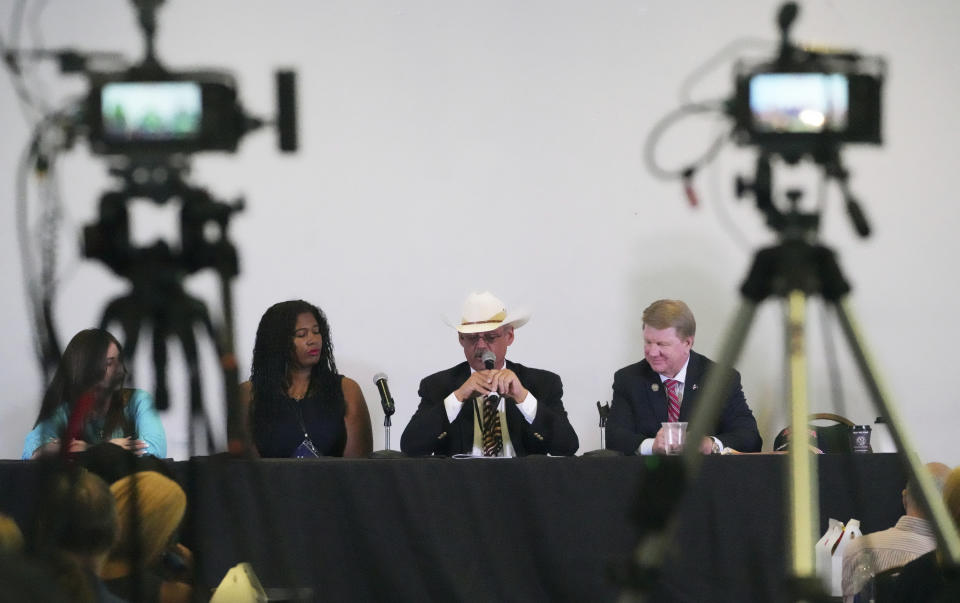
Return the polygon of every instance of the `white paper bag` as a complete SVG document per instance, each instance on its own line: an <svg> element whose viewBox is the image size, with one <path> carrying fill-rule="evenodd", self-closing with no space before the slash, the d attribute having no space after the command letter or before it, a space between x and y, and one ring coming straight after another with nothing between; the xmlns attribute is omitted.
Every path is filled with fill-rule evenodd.
<svg viewBox="0 0 960 603"><path fill-rule="evenodd" d="M844 551L850 541L861 536L859 520L851 518L844 527L843 532L839 540L834 546L832 554L832 564L830 592L831 596L842 596L842 567Z"/></svg>
<svg viewBox="0 0 960 603"><path fill-rule="evenodd" d="M835 546L841 539L843 535L843 523L831 517L828 521L828 527L825 533L818 541L815 546L815 552L816 572L827 592L832 592L833 576L833 551ZM837 584L842 576L842 571L838 570Z"/></svg>
<svg viewBox="0 0 960 603"><path fill-rule="evenodd" d="M861 536L859 521L851 518L846 525L837 520L830 518L828 522L828 528L815 546L816 571L828 595L836 597L842 596L842 574L843 552L850 540Z"/></svg>

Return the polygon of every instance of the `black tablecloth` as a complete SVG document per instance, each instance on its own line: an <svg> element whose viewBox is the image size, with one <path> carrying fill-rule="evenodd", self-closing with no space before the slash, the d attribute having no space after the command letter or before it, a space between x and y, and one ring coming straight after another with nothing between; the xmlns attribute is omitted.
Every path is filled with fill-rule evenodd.
<svg viewBox="0 0 960 603"><path fill-rule="evenodd" d="M190 509L183 538L199 554L201 582L212 589L237 562L249 561L265 587L312 587L318 601L611 601L623 590L610 576L623 574L638 540L638 513L648 513L664 500L651 485L676 458L601 457L500 459L280 460L243 461L217 457L200 457L172 465L188 493ZM680 523L654 600L707 601L776 601L785 599L787 517L784 504L786 457L777 455L706 457L702 472L688 488L678 510ZM871 454L819 456L821 534L829 518L858 518L865 533L891 526L902 513L900 496L905 480L900 460L894 455ZM36 465L32 462L0 461L0 510L28 525L35 505Z"/></svg>

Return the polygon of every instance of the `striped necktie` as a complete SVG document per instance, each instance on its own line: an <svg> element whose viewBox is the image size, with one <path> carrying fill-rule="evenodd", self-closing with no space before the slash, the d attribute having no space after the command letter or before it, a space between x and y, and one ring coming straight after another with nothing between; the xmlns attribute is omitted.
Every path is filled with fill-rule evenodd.
<svg viewBox="0 0 960 603"><path fill-rule="evenodd" d="M500 419L497 409L501 398L495 396L490 396L482 401L483 407L482 419L483 451L483 456L495 456L502 450L503 446Z"/></svg>
<svg viewBox="0 0 960 603"><path fill-rule="evenodd" d="M683 384L680 381L672 379L668 379L663 382L666 387L668 399L668 422L677 422L679 418L681 402L681 389Z"/></svg>

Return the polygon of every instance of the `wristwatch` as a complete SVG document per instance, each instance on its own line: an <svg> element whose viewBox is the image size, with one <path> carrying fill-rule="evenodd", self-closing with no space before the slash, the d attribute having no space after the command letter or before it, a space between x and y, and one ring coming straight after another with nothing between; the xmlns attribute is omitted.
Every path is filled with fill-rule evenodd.
<svg viewBox="0 0 960 603"><path fill-rule="evenodd" d="M719 442L715 439L711 438L713 442L713 446L712 449L711 454L721 454L722 452L722 448Z"/></svg>

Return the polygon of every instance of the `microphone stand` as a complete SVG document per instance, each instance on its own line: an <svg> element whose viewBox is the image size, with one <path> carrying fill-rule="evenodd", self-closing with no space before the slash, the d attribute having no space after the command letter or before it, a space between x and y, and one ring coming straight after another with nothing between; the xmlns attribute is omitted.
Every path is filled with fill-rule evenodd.
<svg viewBox="0 0 960 603"><path fill-rule="evenodd" d="M597 401L596 403L599 414L600 442L600 448L583 453L583 457L590 456L623 456L621 452L614 450L607 450L605 444L605 434L607 419L610 408L610 403Z"/></svg>
<svg viewBox="0 0 960 603"><path fill-rule="evenodd" d="M605 450L605 430L610 407L609 402L602 405L600 401L596 402L599 414L600 442L600 448Z"/></svg>
<svg viewBox="0 0 960 603"><path fill-rule="evenodd" d="M399 458L407 456L403 452L390 449L390 436L392 424L391 418L395 411L395 407L391 400L389 398L381 400L384 413L384 419L383 423L384 429L384 439L385 449L376 451L370 453L369 458L374 459L380 459Z"/></svg>
<svg viewBox="0 0 960 603"><path fill-rule="evenodd" d="M384 435L385 449L389 451L391 447L390 442L391 427L392 425L391 418L391 414L385 414L384 419Z"/></svg>

